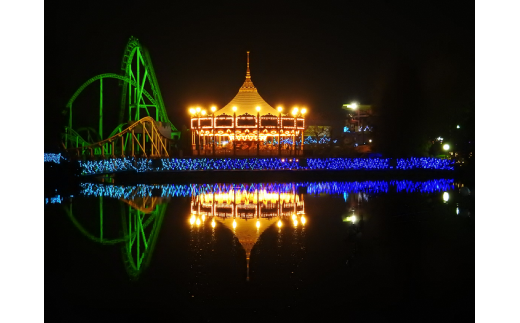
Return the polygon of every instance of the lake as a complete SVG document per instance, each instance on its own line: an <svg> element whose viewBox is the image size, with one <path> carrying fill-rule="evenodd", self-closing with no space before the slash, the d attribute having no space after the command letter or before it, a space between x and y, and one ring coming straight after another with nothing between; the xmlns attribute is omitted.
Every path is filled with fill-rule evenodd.
<svg viewBox="0 0 520 323"><path fill-rule="evenodd" d="M202 322L267 321L309 321L352 320L356 322L384 322L397 321L430 322L474 321L475 273L475 252L474 189L460 180L445 178L416 181L402 180L320 182L171 184L125 186L97 183L83 183L73 196L46 197L45 205L45 312L50 321L82 322L101 321L198 321Z"/></svg>

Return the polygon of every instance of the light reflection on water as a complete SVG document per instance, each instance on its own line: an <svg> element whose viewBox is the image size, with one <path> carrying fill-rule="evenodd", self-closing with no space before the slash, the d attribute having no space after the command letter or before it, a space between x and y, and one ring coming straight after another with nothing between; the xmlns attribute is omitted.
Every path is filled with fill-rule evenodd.
<svg viewBox="0 0 520 323"><path fill-rule="evenodd" d="M241 314L248 313L246 308L262 308L254 301L267 299L284 308L299 306L302 314L315 305L330 304L338 290L347 303L362 307L362 302L397 304L413 301L419 292L426 300L436 300L453 286L461 286L450 300L455 299L471 286L471 277L461 276L460 272L473 272L470 262L472 246L471 221L465 220L475 211L468 196L472 194L463 184L449 178L423 181L389 181L325 182L140 185L130 186L84 183L79 194L71 198L66 196L46 200L46 221L54 230L48 237L56 237L56 249L64 260L47 272L58 282L63 281L55 290L71 296L71 301L79 297L78 306L98 306L94 297L91 301L77 285L81 283L86 295L110 295L121 289L118 300L107 297L107 303L118 302L118 307L138 295L132 291L137 289L161 302L164 309L175 303L178 308L194 304L190 309L197 311L208 306L234 314L227 304L234 303ZM446 270L454 266L465 269L454 273ZM420 284L422 289L414 289L415 284ZM416 278L410 283L410 275Z"/></svg>
<svg viewBox="0 0 520 323"><path fill-rule="evenodd" d="M183 197L215 192L220 193L228 193L239 188L243 191L259 190L262 191L266 190L272 193L279 193L290 192L294 189L304 188L308 194L337 194L365 192L366 193L388 193L392 188L397 192L405 191L408 193L416 192L427 193L432 193L454 189L455 184L453 179L436 179L425 181L398 180L386 181L324 182L275 183L231 184L174 184L150 185L120 186L107 184L81 183L82 196L104 196L108 197L130 199L136 196L151 196L153 195L165 197Z"/></svg>
<svg viewBox="0 0 520 323"><path fill-rule="evenodd" d="M121 186L106 184L82 183L79 204L82 198L97 198L99 202L98 229L88 231L73 214L83 211L71 204L64 205L67 215L80 232L94 242L106 245L120 244L128 275L133 279L138 279L143 270L149 266L165 215L170 198L183 197L190 197L190 212L185 218L190 227L190 241L194 251L207 246L200 246L200 231L207 227L212 230L209 248L215 248L215 228L221 226L232 232L236 239L233 244L237 243L244 249L247 269L246 280L249 280L249 268L251 253L262 234L270 227L278 229L277 249L281 248L281 230L293 230L291 243L298 249L305 250L305 227L312 224L312 217L317 215L307 216L304 200L306 196L321 195L341 195L348 206L343 214L343 221L355 227L363 220L363 215L358 214L356 209L360 203L367 202L371 196L392 192L397 193L419 193L430 194L443 192L444 201L447 202L448 191L461 186L452 179L437 179L425 181L408 181L320 182L292 183L216 184L162 185L149 185ZM117 199L122 203L120 207L122 230L116 233L104 228L103 198ZM50 199L62 203L63 199Z"/></svg>
<svg viewBox="0 0 520 323"><path fill-rule="evenodd" d="M239 186L244 186L246 190L255 190L275 192L282 192L291 191L292 187L300 188L304 188L308 194L343 194L345 199L348 194L361 192L370 193L388 193L391 188L398 192L406 191L408 193L416 192L427 193L431 193L450 190L462 184L455 184L453 179L435 179L426 181L396 180L389 181L337 182L310 182L288 183L232 184L175 184L147 185L143 184L131 186L122 186L98 183L81 183L81 196L101 196L120 199L130 200L136 197L154 196L171 197L182 197L214 192L223 193L228 193L234 190ZM61 195L56 195L55 197L45 198L45 204L49 204L62 203L64 199Z"/></svg>

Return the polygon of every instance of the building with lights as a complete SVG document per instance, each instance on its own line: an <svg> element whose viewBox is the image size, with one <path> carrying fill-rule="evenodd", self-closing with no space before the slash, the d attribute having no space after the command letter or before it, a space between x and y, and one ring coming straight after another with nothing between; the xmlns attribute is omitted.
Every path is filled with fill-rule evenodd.
<svg viewBox="0 0 520 323"><path fill-rule="evenodd" d="M305 126L305 118L306 108L294 107L290 113L283 113L283 107L274 108L265 101L259 94L251 79L251 75L249 67L249 52L247 52L247 68L245 81L234 98L226 105L219 109L212 107L209 112L199 107L190 109L191 118L192 146L193 155L217 155L248 156L253 155L282 156L299 155L303 153L302 145Z"/></svg>
<svg viewBox="0 0 520 323"><path fill-rule="evenodd" d="M371 136L373 127L372 120L374 116L373 107L372 105L362 105L355 103L345 104L341 107L348 112L343 131L343 137L350 139L350 141L354 142L356 147L366 145L370 146L372 142Z"/></svg>

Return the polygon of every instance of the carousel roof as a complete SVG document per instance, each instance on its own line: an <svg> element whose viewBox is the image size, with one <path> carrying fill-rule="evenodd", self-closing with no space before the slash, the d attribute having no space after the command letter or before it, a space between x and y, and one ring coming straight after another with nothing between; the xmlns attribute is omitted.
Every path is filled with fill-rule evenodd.
<svg viewBox="0 0 520 323"><path fill-rule="evenodd" d="M249 52L247 52L247 67L246 78L237 95L226 105L222 108L216 111L214 115L223 115L221 114L233 115L233 106L237 106L236 116L247 113L253 115L257 115L256 107L258 106L262 107L260 111L261 115L265 115L269 113L274 115L278 115L277 110L270 106L258 93L258 91L251 81L251 78L249 66Z"/></svg>

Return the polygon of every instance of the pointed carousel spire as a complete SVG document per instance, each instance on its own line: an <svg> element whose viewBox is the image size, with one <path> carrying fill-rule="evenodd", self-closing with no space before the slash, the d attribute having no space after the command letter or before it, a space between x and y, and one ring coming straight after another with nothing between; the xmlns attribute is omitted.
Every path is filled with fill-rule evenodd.
<svg viewBox="0 0 520 323"><path fill-rule="evenodd" d="M247 51L247 66L246 79L248 78L250 79L251 75L250 77L249 61L249 53L251 52Z"/></svg>
<svg viewBox="0 0 520 323"><path fill-rule="evenodd" d="M251 75L249 65L249 51L247 51L247 64L246 79L239 91L240 92L256 92L257 90L254 86L251 80Z"/></svg>

